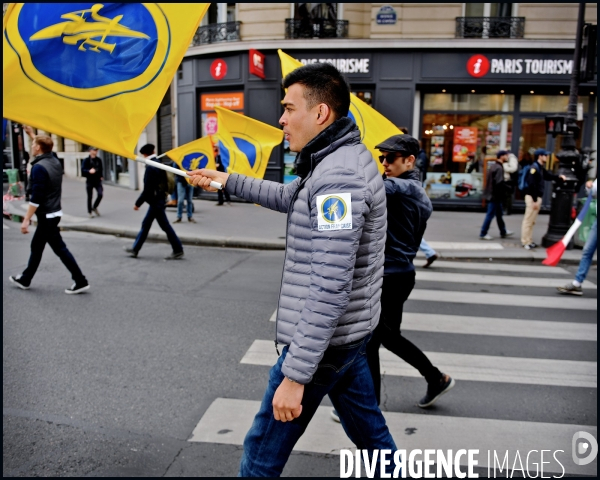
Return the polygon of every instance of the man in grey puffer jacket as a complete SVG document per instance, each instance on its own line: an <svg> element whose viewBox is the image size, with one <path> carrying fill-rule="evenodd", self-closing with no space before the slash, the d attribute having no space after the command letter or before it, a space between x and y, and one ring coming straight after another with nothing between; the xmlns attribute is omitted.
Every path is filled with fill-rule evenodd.
<svg viewBox="0 0 600 480"><path fill-rule="evenodd" d="M261 407L245 440L239 476L279 476L294 446L304 431L324 396L328 395L340 415L344 430L359 449L395 451L396 447L378 407L366 358L366 345L379 320L386 228L386 205L384 184L372 156L360 140L360 133L354 123L347 117L350 101L349 87L342 75L330 64L312 64L295 70L284 79L283 86L287 89L280 123L292 151L299 152L295 164L298 179L288 185L234 174L204 170L191 172L193 184L208 189L211 179L221 182L228 192L271 209L288 214L286 251L277 317L276 343L284 345L281 357L271 370L269 383Z"/></svg>

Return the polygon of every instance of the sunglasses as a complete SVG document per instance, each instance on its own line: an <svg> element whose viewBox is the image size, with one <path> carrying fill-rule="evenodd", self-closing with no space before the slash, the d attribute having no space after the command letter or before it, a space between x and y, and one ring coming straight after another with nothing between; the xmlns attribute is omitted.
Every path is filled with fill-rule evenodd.
<svg viewBox="0 0 600 480"><path fill-rule="evenodd" d="M404 157L408 156L403 153L399 152L391 152L384 155L379 155L379 159L382 164L384 160L389 164L391 164L398 158Z"/></svg>

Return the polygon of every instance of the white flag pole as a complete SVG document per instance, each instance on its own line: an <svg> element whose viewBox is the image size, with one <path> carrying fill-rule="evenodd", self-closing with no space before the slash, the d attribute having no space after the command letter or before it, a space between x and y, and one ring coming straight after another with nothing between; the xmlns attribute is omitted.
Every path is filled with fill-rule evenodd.
<svg viewBox="0 0 600 480"><path fill-rule="evenodd" d="M154 161L144 157L136 156L135 161L137 161L145 164L151 166L167 171L174 173L174 174L188 178L191 178L185 171ZM223 184L214 181L210 181L210 186L218 190L223 190Z"/></svg>

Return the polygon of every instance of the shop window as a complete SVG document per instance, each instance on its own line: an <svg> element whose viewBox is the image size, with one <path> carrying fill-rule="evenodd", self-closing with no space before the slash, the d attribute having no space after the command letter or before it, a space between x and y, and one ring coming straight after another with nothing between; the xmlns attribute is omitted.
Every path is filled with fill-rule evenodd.
<svg viewBox="0 0 600 480"><path fill-rule="evenodd" d="M435 94L425 94L423 110L448 111L510 111L514 110L514 96L501 94L460 94L439 93Z"/></svg>
<svg viewBox="0 0 600 480"><path fill-rule="evenodd" d="M465 3L465 17L510 17L512 13L512 3L507 3L504 2L500 3Z"/></svg>
<svg viewBox="0 0 600 480"><path fill-rule="evenodd" d="M501 114L425 113L423 117L422 146L429 158L429 167L425 182L425 188L428 195L433 199L464 201L480 201L483 190L486 161L496 158L497 151L511 144L512 137L513 115Z"/></svg>
<svg viewBox="0 0 600 480"><path fill-rule="evenodd" d="M337 10L338 6L337 3L294 3L294 20L316 20L323 19L333 21L337 20Z"/></svg>
<svg viewBox="0 0 600 480"><path fill-rule="evenodd" d="M566 113L568 107L569 99L569 95L523 95L521 98L520 111L525 112ZM582 105L584 114L588 112L589 97L578 97L578 103Z"/></svg>

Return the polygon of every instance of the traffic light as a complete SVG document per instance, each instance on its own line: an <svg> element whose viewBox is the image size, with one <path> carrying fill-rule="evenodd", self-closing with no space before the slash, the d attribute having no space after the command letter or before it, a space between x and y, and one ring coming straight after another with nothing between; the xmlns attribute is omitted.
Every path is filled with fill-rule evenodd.
<svg viewBox="0 0 600 480"><path fill-rule="evenodd" d="M597 60L596 56L597 48L597 25L589 24L585 24L583 30L580 70L580 82L586 82L594 80L595 75L597 68Z"/></svg>
<svg viewBox="0 0 600 480"><path fill-rule="evenodd" d="M545 117L546 131L547 134L551 134L554 137L566 131L566 117L563 115L550 115Z"/></svg>

